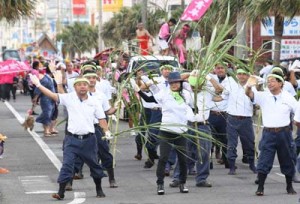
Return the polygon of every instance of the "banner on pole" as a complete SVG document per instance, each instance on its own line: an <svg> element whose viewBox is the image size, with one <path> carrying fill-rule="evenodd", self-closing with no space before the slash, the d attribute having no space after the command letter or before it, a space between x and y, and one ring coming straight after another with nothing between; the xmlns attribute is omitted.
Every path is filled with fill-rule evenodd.
<svg viewBox="0 0 300 204"><path fill-rule="evenodd" d="M86 15L86 0L73 0L73 15L79 16L80 15Z"/></svg>
<svg viewBox="0 0 300 204"><path fill-rule="evenodd" d="M180 18L181 21L197 21L201 19L201 18L205 13L210 6L212 4L213 0L192 0L191 2L185 10L181 17Z"/></svg>
<svg viewBox="0 0 300 204"><path fill-rule="evenodd" d="M123 0L100 0L103 1L103 12L116 12L120 11L120 10L123 6Z"/></svg>

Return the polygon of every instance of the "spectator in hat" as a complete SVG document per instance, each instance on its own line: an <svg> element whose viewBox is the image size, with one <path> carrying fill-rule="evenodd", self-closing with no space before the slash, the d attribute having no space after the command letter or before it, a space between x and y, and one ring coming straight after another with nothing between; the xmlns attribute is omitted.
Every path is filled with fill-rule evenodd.
<svg viewBox="0 0 300 204"><path fill-rule="evenodd" d="M156 172L157 178L157 194L162 196L165 192L164 187L165 167L169 157L169 154L172 148L172 144L176 146L175 150L177 154L180 172L179 175L179 188L181 193L188 193L189 191L185 185L187 176L186 151L186 139L184 136L188 130L187 125L188 120L195 121L195 117L193 111L187 104L190 100L189 93L183 89L183 80L181 77L179 72L171 72L168 77L169 88L160 90L150 97L143 93L136 84L132 80L132 85L137 93L138 92L143 99L148 102L154 102L160 104L161 108L162 115L161 124L159 129L160 145L160 155L158 164ZM149 81L150 89L156 87L153 85L153 81Z"/></svg>

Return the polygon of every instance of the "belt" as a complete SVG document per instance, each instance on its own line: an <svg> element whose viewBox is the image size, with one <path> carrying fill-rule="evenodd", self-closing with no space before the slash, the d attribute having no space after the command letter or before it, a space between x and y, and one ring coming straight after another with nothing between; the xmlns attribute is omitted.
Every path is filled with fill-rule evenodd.
<svg viewBox="0 0 300 204"><path fill-rule="evenodd" d="M214 115L224 115L227 113L224 111L212 111L211 109L210 113Z"/></svg>
<svg viewBox="0 0 300 204"><path fill-rule="evenodd" d="M81 140L85 139L94 134L95 133L90 133L82 135L73 134L69 132L67 132L67 135L74 137Z"/></svg>
<svg viewBox="0 0 300 204"><path fill-rule="evenodd" d="M159 107L155 107L150 110L161 110L161 108Z"/></svg>
<svg viewBox="0 0 300 204"><path fill-rule="evenodd" d="M290 126L283 126L285 127L280 127L272 128L264 127L264 130L268 132L275 132L276 133L282 131L287 131L285 132L290 131Z"/></svg>
<svg viewBox="0 0 300 204"><path fill-rule="evenodd" d="M194 125L196 123L198 126L203 125L209 125L209 123L206 119L205 121L199 122L195 121L197 122L193 122Z"/></svg>
<svg viewBox="0 0 300 204"><path fill-rule="evenodd" d="M242 120L248 118L252 118L249 116L242 116L230 115L230 114L228 115L239 120Z"/></svg>

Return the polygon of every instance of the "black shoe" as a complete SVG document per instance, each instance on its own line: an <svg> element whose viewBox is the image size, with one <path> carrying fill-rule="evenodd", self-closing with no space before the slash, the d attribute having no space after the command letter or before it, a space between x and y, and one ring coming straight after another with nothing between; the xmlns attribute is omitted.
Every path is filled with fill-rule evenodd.
<svg viewBox="0 0 300 204"><path fill-rule="evenodd" d="M181 193L188 193L189 191L187 187L186 188L185 184L180 184L179 187Z"/></svg>
<svg viewBox="0 0 300 204"><path fill-rule="evenodd" d="M168 185L173 188L175 187L179 187L180 184L178 180L174 180Z"/></svg>
<svg viewBox="0 0 300 204"><path fill-rule="evenodd" d="M73 190L72 187L72 181L68 181L70 182L67 182L65 189L67 191L72 191Z"/></svg>
<svg viewBox="0 0 300 204"><path fill-rule="evenodd" d="M166 177L170 176L170 170L165 169L167 170L165 170L165 175Z"/></svg>
<svg viewBox="0 0 300 204"><path fill-rule="evenodd" d="M148 169L152 167L154 165L154 161L153 163L152 161L148 159L145 163L144 168Z"/></svg>
<svg viewBox="0 0 300 204"><path fill-rule="evenodd" d="M245 155L244 157L243 155L242 162L242 163L249 164L249 161L247 155Z"/></svg>
<svg viewBox="0 0 300 204"><path fill-rule="evenodd" d="M134 156L135 159L140 160L142 159L142 155L138 154Z"/></svg>
<svg viewBox="0 0 300 204"><path fill-rule="evenodd" d="M155 159L159 159L159 155L158 157L157 152L154 156L153 154L153 158Z"/></svg>
<svg viewBox="0 0 300 204"><path fill-rule="evenodd" d="M74 180L79 180L84 178L84 176L80 171L79 173L75 173L75 175L73 177Z"/></svg>
<svg viewBox="0 0 300 204"><path fill-rule="evenodd" d="M236 175L236 171L235 168L231 168L228 173L228 175Z"/></svg>
<svg viewBox="0 0 300 204"><path fill-rule="evenodd" d="M164 193L165 193L163 184L158 184L157 187L157 194L160 195L164 195Z"/></svg>
<svg viewBox="0 0 300 204"><path fill-rule="evenodd" d="M259 196L263 196L264 194L264 187L263 186L259 186L256 192L256 195Z"/></svg>
<svg viewBox="0 0 300 204"><path fill-rule="evenodd" d="M61 195L57 193L53 193L55 194L52 194L52 198L54 198L58 200L63 200L64 199L64 195Z"/></svg>
<svg viewBox="0 0 300 204"><path fill-rule="evenodd" d="M257 170L255 165L254 164L250 164L249 167L249 168L255 175L257 172Z"/></svg>
<svg viewBox="0 0 300 204"><path fill-rule="evenodd" d="M195 185L198 187L208 187L208 188L212 187L212 184L206 181L198 183Z"/></svg>

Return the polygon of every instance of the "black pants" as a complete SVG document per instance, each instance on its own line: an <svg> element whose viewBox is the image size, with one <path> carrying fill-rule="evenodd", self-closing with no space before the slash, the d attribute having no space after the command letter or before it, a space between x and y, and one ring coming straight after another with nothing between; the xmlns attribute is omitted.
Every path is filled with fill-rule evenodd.
<svg viewBox="0 0 300 204"><path fill-rule="evenodd" d="M7 100L8 102L10 99L10 93L12 89L13 85L14 84L10 84L6 83L5 85L4 83L4 90L3 99Z"/></svg>
<svg viewBox="0 0 300 204"><path fill-rule="evenodd" d="M159 135L160 135L161 138L160 143L160 155L156 173L157 177L157 184L164 184L165 171L165 167L169 157L169 154L172 148L172 144L173 144L177 154L180 174L179 172L179 182L184 184L186 181L187 177L187 173L186 152L186 139L182 135L164 131L160 131Z"/></svg>

